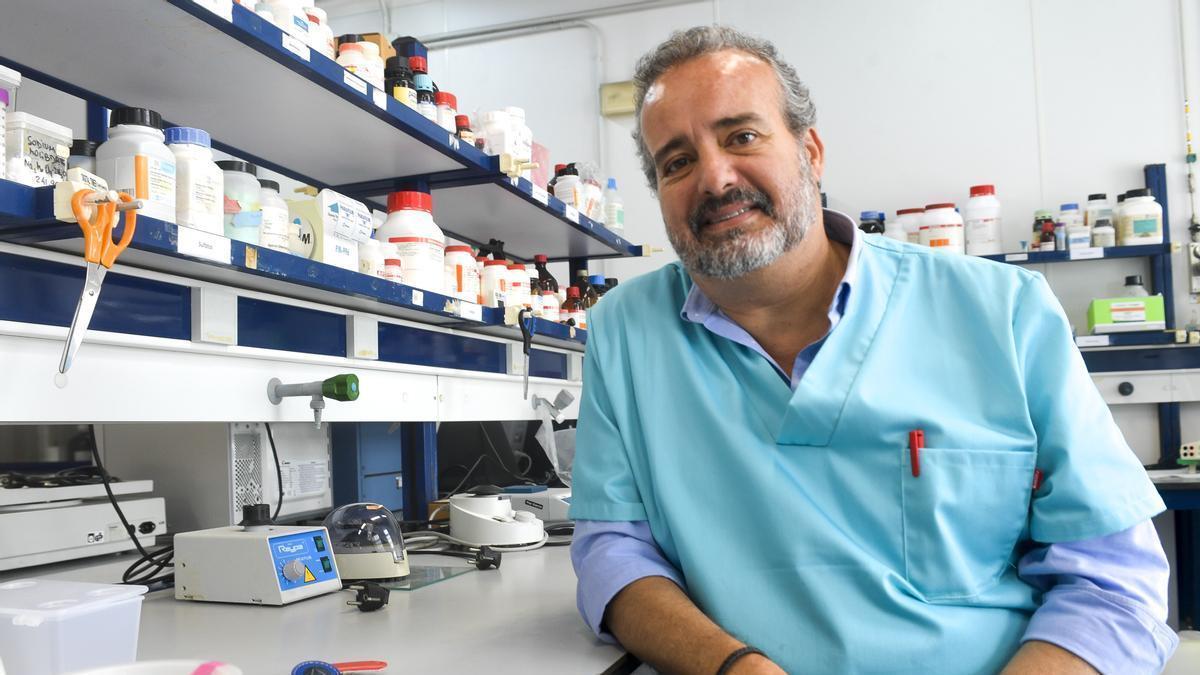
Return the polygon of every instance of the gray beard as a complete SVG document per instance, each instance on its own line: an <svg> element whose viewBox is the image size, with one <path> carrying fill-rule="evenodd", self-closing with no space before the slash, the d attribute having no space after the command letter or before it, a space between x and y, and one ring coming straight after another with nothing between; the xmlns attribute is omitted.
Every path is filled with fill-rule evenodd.
<svg viewBox="0 0 1200 675"><path fill-rule="evenodd" d="M733 228L718 235L703 238L689 229L679 231L667 227L668 239L689 274L719 279L734 279L766 267L800 243L806 234L810 223L816 220L816 191L809 163L806 157L802 160L802 173L800 178L784 196L782 208L778 210L782 218L757 232L748 232L741 228Z"/></svg>

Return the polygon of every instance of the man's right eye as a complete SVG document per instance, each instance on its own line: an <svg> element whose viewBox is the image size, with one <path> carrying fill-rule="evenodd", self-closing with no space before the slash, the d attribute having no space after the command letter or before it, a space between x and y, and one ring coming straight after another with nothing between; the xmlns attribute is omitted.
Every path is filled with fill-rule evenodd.
<svg viewBox="0 0 1200 675"><path fill-rule="evenodd" d="M686 166L688 159L685 157L678 157L666 163L663 168L662 172L664 176L670 175Z"/></svg>

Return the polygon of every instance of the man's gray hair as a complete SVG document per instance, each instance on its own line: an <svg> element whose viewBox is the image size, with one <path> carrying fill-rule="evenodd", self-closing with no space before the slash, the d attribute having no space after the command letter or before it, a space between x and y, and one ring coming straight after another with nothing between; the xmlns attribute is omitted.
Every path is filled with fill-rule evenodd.
<svg viewBox="0 0 1200 675"><path fill-rule="evenodd" d="M686 61L714 52L732 49L750 54L771 65L779 81L783 95L783 113L793 134L798 138L815 124L816 111L807 87L802 83L793 67L780 59L774 45L769 41L751 36L727 26L698 26L684 31L676 31L663 43L639 59L633 80L635 87L635 126L633 135L645 175L652 190L657 191L657 179L654 161L642 134L640 117L648 88L669 69Z"/></svg>

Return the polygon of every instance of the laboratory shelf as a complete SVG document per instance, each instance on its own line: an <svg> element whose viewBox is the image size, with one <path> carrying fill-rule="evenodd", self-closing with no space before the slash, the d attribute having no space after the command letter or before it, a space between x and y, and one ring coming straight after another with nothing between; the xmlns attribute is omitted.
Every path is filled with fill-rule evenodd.
<svg viewBox="0 0 1200 675"><path fill-rule="evenodd" d="M1171 253L1170 243L1145 245L1106 247L1096 247L1063 251L1051 251L1043 252L1037 251L980 256L995 261L1021 265L1070 262L1088 260L1122 258L1148 257Z"/></svg>
<svg viewBox="0 0 1200 675"><path fill-rule="evenodd" d="M119 258L117 264L180 275L200 280L352 309L357 309L428 324L454 327L518 341L522 339L519 328L505 324L503 311L321 263L141 216L131 245ZM52 187L31 188L0 179L0 240L22 244L34 244L75 253L83 251L79 226L52 218ZM586 331L539 319L533 323L534 343L579 351L586 342Z"/></svg>
<svg viewBox="0 0 1200 675"><path fill-rule="evenodd" d="M15 68L28 78L110 108L125 105L153 108L172 123L208 130L218 148L319 186L459 170L487 171L492 165L490 158L388 95L374 88L253 13L235 4L231 22L191 0L91 0L84 11L73 3L43 2L6 3L0 23L0 64Z"/></svg>
<svg viewBox="0 0 1200 675"><path fill-rule="evenodd" d="M494 172L482 175L449 174L429 177L427 183L433 195L434 220L448 236L479 246L489 245L492 239L502 241L507 257L531 263L535 254L545 254L552 261L640 256L643 248L633 244L527 180L502 175L497 168ZM336 186L335 190L382 208L388 192L401 187L405 181L374 181L365 183Z"/></svg>
<svg viewBox="0 0 1200 675"><path fill-rule="evenodd" d="M1114 347L1143 346L1155 346L1179 344L1183 342L1179 338L1180 332L1173 330L1164 331L1160 330L1152 331L1137 331L1099 335L1077 336L1075 340L1077 346L1082 349ZM1186 341L1186 333L1183 337Z"/></svg>

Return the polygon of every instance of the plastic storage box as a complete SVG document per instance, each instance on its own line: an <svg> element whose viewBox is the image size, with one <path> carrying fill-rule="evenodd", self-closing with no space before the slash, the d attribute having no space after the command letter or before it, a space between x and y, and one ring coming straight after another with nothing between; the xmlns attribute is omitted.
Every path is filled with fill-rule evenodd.
<svg viewBox="0 0 1200 675"><path fill-rule="evenodd" d="M146 586L85 583L32 578L0 583L0 651L6 671L16 674L56 675L89 668L135 662L136 656L141 607Z"/></svg>
<svg viewBox="0 0 1200 675"><path fill-rule="evenodd" d="M72 140L72 130L68 128L26 113L18 112L7 115L5 128L7 161L7 179L34 187L52 185L65 179Z"/></svg>
<svg viewBox="0 0 1200 675"><path fill-rule="evenodd" d="M1088 310L1088 329L1091 334L1105 334L1137 331L1166 330L1164 300L1162 295L1096 299L1090 303Z"/></svg>

